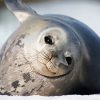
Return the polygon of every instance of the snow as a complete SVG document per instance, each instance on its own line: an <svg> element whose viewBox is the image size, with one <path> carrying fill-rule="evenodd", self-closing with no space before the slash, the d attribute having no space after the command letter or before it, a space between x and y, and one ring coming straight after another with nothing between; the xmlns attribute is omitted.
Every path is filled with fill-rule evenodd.
<svg viewBox="0 0 100 100"><path fill-rule="evenodd" d="M100 96L98 95L90 95L92 96L84 95L85 96L77 95L69 95L65 96L57 96L51 97L37 96L0 96L0 100L100 100Z"/></svg>

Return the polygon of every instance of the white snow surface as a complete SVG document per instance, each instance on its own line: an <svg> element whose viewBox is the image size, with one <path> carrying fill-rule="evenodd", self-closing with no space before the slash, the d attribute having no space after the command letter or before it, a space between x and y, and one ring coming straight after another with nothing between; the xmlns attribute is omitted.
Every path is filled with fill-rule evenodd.
<svg viewBox="0 0 100 100"><path fill-rule="evenodd" d="M100 100L100 96L98 95L83 95L85 96L77 95L72 95L62 96L58 96L50 97L52 96L49 97L45 96L47 97L43 96L37 96L33 95L35 96L0 96L0 100Z"/></svg>

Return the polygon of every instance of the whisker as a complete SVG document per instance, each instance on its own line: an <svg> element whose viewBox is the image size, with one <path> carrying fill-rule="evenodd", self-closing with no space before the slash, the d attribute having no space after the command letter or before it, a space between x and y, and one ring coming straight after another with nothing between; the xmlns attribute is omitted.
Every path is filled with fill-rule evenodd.
<svg viewBox="0 0 100 100"><path fill-rule="evenodd" d="M49 58L48 54L44 51L42 51L42 55L43 55L47 58Z"/></svg>

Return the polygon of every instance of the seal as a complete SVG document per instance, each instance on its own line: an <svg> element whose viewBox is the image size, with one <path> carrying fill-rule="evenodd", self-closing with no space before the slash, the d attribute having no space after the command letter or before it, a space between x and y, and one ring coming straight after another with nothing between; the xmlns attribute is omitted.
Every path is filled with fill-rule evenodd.
<svg viewBox="0 0 100 100"><path fill-rule="evenodd" d="M67 16L61 15L52 14L48 15L38 15L35 11L23 4L18 0L5 0L5 2L8 8L17 18L20 22L21 24L19 28L11 35L5 44L0 52L0 94L5 95L22 95L26 96L31 95L42 95L49 96L53 95L76 94L83 94L100 93L100 60L99 62L100 56L100 39L88 26L77 20Z"/></svg>

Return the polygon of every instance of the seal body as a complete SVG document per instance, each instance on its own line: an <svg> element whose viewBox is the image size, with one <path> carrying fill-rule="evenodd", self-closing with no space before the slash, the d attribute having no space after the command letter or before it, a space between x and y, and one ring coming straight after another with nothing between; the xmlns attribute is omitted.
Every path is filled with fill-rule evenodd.
<svg viewBox="0 0 100 100"><path fill-rule="evenodd" d="M48 95L46 96L55 95L60 95L78 93L82 94L99 93L100 91L100 61L99 63L100 55L100 39L90 28L79 21L69 17L61 15L47 15L39 16L35 17L31 15L29 15L24 21L20 19L21 22L23 22L20 27L16 30L16 32L12 34L3 47L0 54L0 93L2 94L13 95Z"/></svg>

